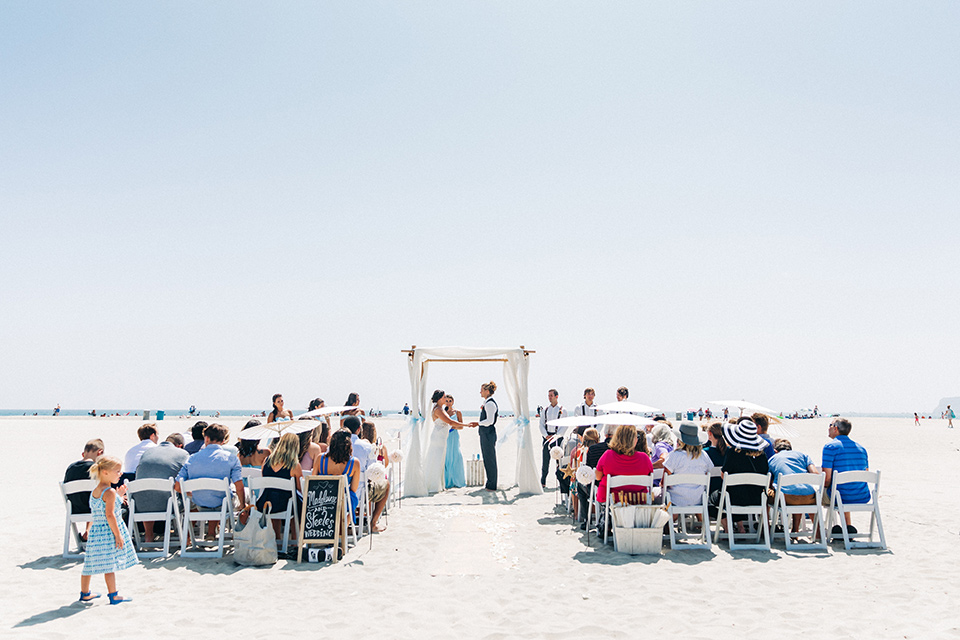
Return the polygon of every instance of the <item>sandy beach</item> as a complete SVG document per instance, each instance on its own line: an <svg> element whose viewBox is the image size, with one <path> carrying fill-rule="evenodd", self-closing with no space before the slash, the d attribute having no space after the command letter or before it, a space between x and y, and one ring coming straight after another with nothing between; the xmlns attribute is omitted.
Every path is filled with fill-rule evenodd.
<svg viewBox="0 0 960 640"><path fill-rule="evenodd" d="M543 496L519 497L515 489L491 494L473 487L405 501L390 511L387 532L350 550L344 561L334 566L281 560L271 568L240 568L230 559L151 559L117 576L120 589L135 602L115 608L103 598L89 608L76 603L82 561L61 558L64 510L57 483L89 438L102 437L109 454L121 456L136 440L137 419L127 418L45 418L0 418L0 431L12 455L2 502L0 608L0 634L12 637L92 637L109 627L125 635L164 638L226 634L242 637L422 638L426 637L533 638L635 637L642 635L695 638L757 637L910 638L960 637L960 624L951 604L960 589L956 487L960 481L959 430L947 430L945 420L925 420L920 428L905 419L855 418L852 438L868 448L872 468L882 470L881 501L888 551L846 551L836 543L829 552L786 552L779 541L771 552L731 551L716 545L709 551L669 551L658 557L626 556L585 537L555 505L554 483ZM819 461L827 419L787 422L799 434L792 443ZM173 431L186 431L193 421L173 418L158 423L161 438ZM464 455L478 452L476 435L464 432ZM516 454L501 448L501 465L512 467ZM222 419L236 433L244 419ZM94 589L103 592L102 579L94 578Z"/></svg>

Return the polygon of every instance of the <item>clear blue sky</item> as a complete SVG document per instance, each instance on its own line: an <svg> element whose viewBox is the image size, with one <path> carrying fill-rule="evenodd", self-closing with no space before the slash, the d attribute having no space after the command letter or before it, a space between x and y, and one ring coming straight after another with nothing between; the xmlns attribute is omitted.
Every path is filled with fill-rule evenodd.
<svg viewBox="0 0 960 640"><path fill-rule="evenodd" d="M960 5L950 2L670 3L440 2L248 3L19 2L0 5L0 217L0 407L269 407L269 395L280 390L295 407L318 395L336 403L358 390L365 404L400 407L410 394L401 348L418 345L525 346L538 350L530 371L534 406L555 386L571 406L589 384L604 402L624 383L636 400L666 408L692 407L719 396L741 397L783 410L805 407L866 411L929 411L941 396L960 395L957 285L960 232ZM480 380L499 377L496 366L448 368L430 379L456 392L460 405L470 409Z"/></svg>

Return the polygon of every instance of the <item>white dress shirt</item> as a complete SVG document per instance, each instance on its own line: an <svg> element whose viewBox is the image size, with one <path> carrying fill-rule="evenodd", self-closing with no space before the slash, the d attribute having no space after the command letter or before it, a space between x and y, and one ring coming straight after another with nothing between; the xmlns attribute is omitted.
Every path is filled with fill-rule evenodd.
<svg viewBox="0 0 960 640"><path fill-rule="evenodd" d="M556 434L558 429L557 427L548 426L545 422L567 416L566 412L560 404L555 406L549 405L541 411L540 424L540 431L542 436L546 438Z"/></svg>

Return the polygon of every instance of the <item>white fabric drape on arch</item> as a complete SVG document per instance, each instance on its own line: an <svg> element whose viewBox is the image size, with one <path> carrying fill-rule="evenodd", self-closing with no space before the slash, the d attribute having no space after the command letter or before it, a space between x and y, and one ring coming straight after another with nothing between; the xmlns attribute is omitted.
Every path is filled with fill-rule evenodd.
<svg viewBox="0 0 960 640"><path fill-rule="evenodd" d="M516 479L521 494L542 494L537 468L538 450L535 445L534 435L531 429L528 398L529 355L520 348L427 347L414 349L407 362L411 385L412 411L412 430L405 472L403 494L409 496L428 496L428 489L423 466L425 453L428 449L432 420L429 410L431 406L427 398L428 388L425 383L429 366L429 360L506 357L503 373L505 392L514 411L518 435L518 449Z"/></svg>

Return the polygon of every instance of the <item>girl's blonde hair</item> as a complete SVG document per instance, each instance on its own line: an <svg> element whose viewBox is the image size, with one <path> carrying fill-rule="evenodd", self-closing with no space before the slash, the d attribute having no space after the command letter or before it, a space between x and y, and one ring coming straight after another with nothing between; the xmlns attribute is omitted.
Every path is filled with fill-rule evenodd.
<svg viewBox="0 0 960 640"><path fill-rule="evenodd" d="M624 455L632 455L636 450L638 435L636 428L631 425L622 425L618 426L609 446L613 450L617 453Z"/></svg>
<svg viewBox="0 0 960 640"><path fill-rule="evenodd" d="M490 395L494 394L498 386L492 381L489 382L484 384L483 383L482 388L488 391Z"/></svg>
<svg viewBox="0 0 960 640"><path fill-rule="evenodd" d="M264 465L269 464L272 468L279 464L281 468L291 469L300 461L300 439L297 434L289 433L284 433L276 444L268 458L264 461Z"/></svg>
<svg viewBox="0 0 960 640"><path fill-rule="evenodd" d="M686 451L691 459L696 459L700 457L702 453L703 445L694 445L688 444L678 439L675 449L677 451Z"/></svg>
<svg viewBox="0 0 960 640"><path fill-rule="evenodd" d="M104 455L98 458L89 469L89 474L90 478L99 482L101 474L104 471L116 468L122 468L122 462L117 458L112 456Z"/></svg>

